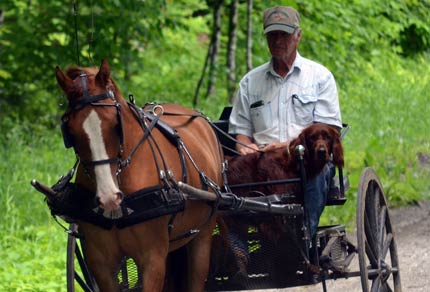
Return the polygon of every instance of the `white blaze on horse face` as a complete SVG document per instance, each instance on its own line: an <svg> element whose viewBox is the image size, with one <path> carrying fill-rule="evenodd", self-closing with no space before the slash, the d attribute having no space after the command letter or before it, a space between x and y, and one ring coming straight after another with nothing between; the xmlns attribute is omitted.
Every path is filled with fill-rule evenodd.
<svg viewBox="0 0 430 292"><path fill-rule="evenodd" d="M117 194L120 192L113 178L111 171L110 164L106 163L94 167L94 172L95 172L97 188L96 195L100 200L101 206L106 211L111 211L119 208L121 200ZM109 159L103 138L101 127L102 122L98 115L95 111L91 111L90 113L83 123L83 128L89 139L89 144L91 152L91 156L93 161Z"/></svg>

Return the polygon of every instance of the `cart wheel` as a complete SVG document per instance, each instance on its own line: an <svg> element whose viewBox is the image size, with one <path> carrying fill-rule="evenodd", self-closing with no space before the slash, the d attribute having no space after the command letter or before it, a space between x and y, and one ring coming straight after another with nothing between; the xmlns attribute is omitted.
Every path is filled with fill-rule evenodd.
<svg viewBox="0 0 430 292"><path fill-rule="evenodd" d="M391 224L387 203L382 186L374 170L370 168L365 168L361 174L357 200L357 240L359 260L362 288L363 292L390 291L401 292L401 286L399 264L396 245L394 235Z"/></svg>
<svg viewBox="0 0 430 292"><path fill-rule="evenodd" d="M78 291L92 292L99 291L98 287L89 271L89 270L84 260L82 249L82 240L76 237L75 235L78 234L78 224L70 224L69 230L73 233L68 235L67 252L67 292L75 292L75 287L76 283L81 289L78 289Z"/></svg>

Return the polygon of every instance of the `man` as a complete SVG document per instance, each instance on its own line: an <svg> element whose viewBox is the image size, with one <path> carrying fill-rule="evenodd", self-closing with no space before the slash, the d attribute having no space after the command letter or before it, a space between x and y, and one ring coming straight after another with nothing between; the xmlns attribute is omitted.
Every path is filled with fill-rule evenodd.
<svg viewBox="0 0 430 292"><path fill-rule="evenodd" d="M306 127L313 123L318 122L332 125L340 129L342 127L338 96L335 80L330 71L323 66L300 55L297 50L302 34L299 24L299 14L293 7L278 6L267 9L264 13L264 30L271 55L270 61L248 72L239 83L238 95L234 103L229 122L229 132L235 136L238 141L235 148L242 154L252 153L259 149L264 151L276 147L284 147ZM315 234L321 214L324 208L331 178L334 173L328 168L314 180L308 181L304 196L304 201L310 225L310 233L311 237Z"/></svg>

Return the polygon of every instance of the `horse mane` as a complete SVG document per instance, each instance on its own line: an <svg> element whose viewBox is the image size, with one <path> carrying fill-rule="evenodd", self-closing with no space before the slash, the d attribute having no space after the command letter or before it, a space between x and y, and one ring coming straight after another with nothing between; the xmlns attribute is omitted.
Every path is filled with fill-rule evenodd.
<svg viewBox="0 0 430 292"><path fill-rule="evenodd" d="M83 68L79 67L71 67L67 69L66 74L69 77L73 80L79 76L83 71L86 71Z"/></svg>
<svg viewBox="0 0 430 292"><path fill-rule="evenodd" d="M71 99L79 98L83 95L83 91L80 84L71 83L69 87L67 87L67 92L65 92L67 96ZM80 67L71 67L67 69L66 74L71 80L74 80L79 77L82 72L88 73L87 72L84 68Z"/></svg>

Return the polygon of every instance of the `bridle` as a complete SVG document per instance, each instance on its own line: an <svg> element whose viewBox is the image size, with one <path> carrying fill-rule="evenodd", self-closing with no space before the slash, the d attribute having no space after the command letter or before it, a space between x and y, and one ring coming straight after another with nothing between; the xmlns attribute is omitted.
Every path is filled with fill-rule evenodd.
<svg viewBox="0 0 430 292"><path fill-rule="evenodd" d="M124 132L123 128L121 104L116 98L113 91L109 89L104 93L96 95L90 95L87 85L87 74L83 72L78 76L81 78L82 90L82 97L69 102L67 111L62 117L62 123L61 128L65 147L69 148L73 147L77 156L84 168L86 173L90 173L87 168L105 164L117 164L118 166L116 173L116 177L121 173L123 169L130 165L132 158L143 142L149 138L154 127L160 123L160 115L164 112L159 110L159 106L155 106L151 114L143 111L132 103L127 103L130 108L135 115L138 122L143 130L143 135L128 155L127 157L123 157L124 151ZM68 126L69 115L73 112L80 110L87 106L100 107L115 107L117 119L117 130L119 138L119 151L116 157L99 160L84 161L79 157L73 137L70 133ZM165 175L168 171L162 171L160 166L157 162L157 167L160 173L160 178L164 180ZM98 102L105 99L109 99L113 101L112 103ZM151 146L153 152L160 150L155 142L155 149ZM179 145L182 141L174 141L173 144ZM166 170L166 165L162 157L164 167ZM183 172L183 178L186 177L185 170Z"/></svg>
<svg viewBox="0 0 430 292"><path fill-rule="evenodd" d="M87 74L83 71L79 76L81 80L83 94L81 98L70 101L69 100L67 112L61 117L62 123L61 128L65 147L69 148L73 147L78 157L80 156L76 149L74 138L71 134L68 127L69 115L73 112L78 111L88 106L99 107L115 107L118 124L117 125L120 146L118 155L115 157L101 160L83 161L79 158L82 164L87 167L107 164L120 163L122 154L124 150L124 137L122 125L121 105L115 98L115 94L110 88L104 93L96 95L90 95L87 86ZM98 101L108 99L114 101L111 103L103 103Z"/></svg>

